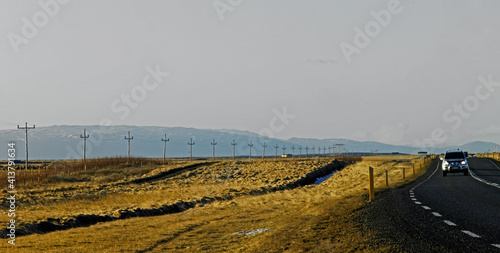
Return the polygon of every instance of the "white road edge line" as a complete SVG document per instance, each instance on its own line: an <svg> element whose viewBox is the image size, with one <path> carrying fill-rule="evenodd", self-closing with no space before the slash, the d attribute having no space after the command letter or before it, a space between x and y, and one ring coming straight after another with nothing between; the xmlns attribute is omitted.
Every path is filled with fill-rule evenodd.
<svg viewBox="0 0 500 253"><path fill-rule="evenodd" d="M466 230L462 230L462 232L474 238L480 238L482 237L476 234Z"/></svg>
<svg viewBox="0 0 500 253"><path fill-rule="evenodd" d="M494 163L490 160L487 160L494 165L499 171L500 169L500 168Z"/></svg>
<svg viewBox="0 0 500 253"><path fill-rule="evenodd" d="M410 192L412 192L418 187L429 180L438 170L439 168L439 161L435 171L425 180L418 184L412 188L411 187Z"/></svg>
<svg viewBox="0 0 500 253"><path fill-rule="evenodd" d="M423 206L421 207L427 210L431 210L431 208L427 206Z"/></svg>
<svg viewBox="0 0 500 253"><path fill-rule="evenodd" d="M417 201L413 203L416 203L414 204L421 205L422 203Z"/></svg>
<svg viewBox="0 0 500 253"><path fill-rule="evenodd" d="M500 248L500 244L492 244L492 246L499 248Z"/></svg>
<svg viewBox="0 0 500 253"><path fill-rule="evenodd" d="M500 186L498 184L490 182L484 179L480 178L474 174L470 169L469 171L470 175L476 180L483 183L500 189Z"/></svg>
<svg viewBox="0 0 500 253"><path fill-rule="evenodd" d="M432 212L433 215L437 217L442 217L442 215L437 212Z"/></svg>
<svg viewBox="0 0 500 253"><path fill-rule="evenodd" d="M448 220L443 220L443 222L450 226L456 226L456 224Z"/></svg>

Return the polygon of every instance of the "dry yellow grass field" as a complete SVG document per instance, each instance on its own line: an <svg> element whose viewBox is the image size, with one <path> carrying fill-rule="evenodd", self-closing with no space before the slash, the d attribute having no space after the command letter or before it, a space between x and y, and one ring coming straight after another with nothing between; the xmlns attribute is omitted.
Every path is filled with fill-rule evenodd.
<svg viewBox="0 0 500 253"><path fill-rule="evenodd" d="M81 227L41 234L33 234L16 238L16 247L3 242L0 246L0 252L205 252L347 252L384 250L383 245L374 247L370 237L353 218L357 210L367 202L368 186L368 166L375 168L375 185L377 189L385 188L385 170L389 172L390 188L404 183L402 169L406 167L406 180L411 180L424 173L427 161L417 156L378 156L366 158L346 167L321 184L295 187L289 185L313 171L331 164L332 159L313 160L245 161L220 160L213 162L183 162L154 166L144 170L144 174L102 183L102 176L84 182L44 184L27 189L24 193L25 202L19 209L19 220L27 224L48 219L57 219L61 223L84 213L119 218L121 212L153 209L177 203L195 201L196 205L184 211L156 216L124 218L85 227ZM186 166L194 167L167 176L149 180L157 175ZM6 217L1 217L2 224L6 224ZM415 176L411 167L415 167Z"/></svg>

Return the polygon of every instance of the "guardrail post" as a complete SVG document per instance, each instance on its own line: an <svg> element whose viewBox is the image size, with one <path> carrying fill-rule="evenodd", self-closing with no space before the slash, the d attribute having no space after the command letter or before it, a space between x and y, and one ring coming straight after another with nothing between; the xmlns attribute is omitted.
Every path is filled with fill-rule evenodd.
<svg viewBox="0 0 500 253"><path fill-rule="evenodd" d="M369 197L370 201L373 200L374 200L374 183L373 172L373 168L371 167L369 167Z"/></svg>
<svg viewBox="0 0 500 253"><path fill-rule="evenodd" d="M384 171L387 173L385 173L386 177L386 187L389 187L388 174L388 170Z"/></svg>

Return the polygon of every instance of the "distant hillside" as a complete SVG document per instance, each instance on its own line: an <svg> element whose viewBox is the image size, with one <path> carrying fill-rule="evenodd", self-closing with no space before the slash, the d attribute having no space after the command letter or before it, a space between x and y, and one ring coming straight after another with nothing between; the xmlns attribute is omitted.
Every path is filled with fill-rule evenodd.
<svg viewBox="0 0 500 253"><path fill-rule="evenodd" d="M192 137L194 143L193 152L193 157L212 157L211 141L215 139L216 156L232 156L232 147L231 143L234 139L237 144L235 150L235 156L249 156L249 143L252 142L252 156L261 156L263 152L262 144L266 144L266 156L273 156L276 152L275 146L278 145L277 154L282 155L284 145L288 154L292 153L291 146L295 147L295 154L306 153L305 147L311 148L307 152L312 155L314 145L316 154L318 153L317 147L322 147L322 154L326 146L326 152L340 152L341 148L327 149L337 144L344 144L343 152L361 152L390 153L395 152L416 154L419 150L413 147L392 145L375 142L361 142L344 139L318 139L292 138L288 140L283 140L264 137L252 132L226 129L220 130L186 128L180 127L159 127L153 126L149 127L131 126L64 126L38 127L29 131L29 149L30 159L78 159L82 157L83 140L80 136L85 128L90 137L87 141L87 157L110 157L127 155L127 142L124 138L129 130L133 139L131 143L131 155L143 157L162 157L164 143L160 140L166 136L171 140L167 144L167 157L189 157L189 147L188 143ZM15 141L17 145L17 159L24 160L24 131L16 129L11 130L0 130L0 141L6 145L9 141ZM489 149L493 151L496 144L484 142L474 142L458 147L470 152L485 152ZM0 152L0 159L7 160L7 152ZM457 147L450 147L435 151L440 152ZM303 150L298 150L300 145Z"/></svg>
<svg viewBox="0 0 500 253"><path fill-rule="evenodd" d="M485 142L477 141L458 146L450 146L440 151L442 153L448 150L459 149L473 153L480 153L495 152L495 146L498 146L498 150L500 150L500 145L490 142Z"/></svg>

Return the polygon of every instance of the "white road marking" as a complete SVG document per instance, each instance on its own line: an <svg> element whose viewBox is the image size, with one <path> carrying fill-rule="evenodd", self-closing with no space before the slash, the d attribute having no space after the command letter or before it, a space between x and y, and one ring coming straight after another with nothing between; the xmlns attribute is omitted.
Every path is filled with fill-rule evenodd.
<svg viewBox="0 0 500 253"><path fill-rule="evenodd" d="M415 189L421 185L426 182L438 171L439 167L439 164L441 163L438 162L436 169L428 178L417 185L411 189L410 188L410 192L414 191Z"/></svg>
<svg viewBox="0 0 500 253"><path fill-rule="evenodd" d="M411 200L413 200L415 204L420 205L423 203L416 201L418 199L414 198L414 194L413 191L418 187L429 180L439 169L439 163L440 165L439 161L436 170L425 180L420 183L414 187L410 189L410 196ZM500 184L490 182L486 180L477 177L470 169L469 172L473 178L479 181L484 183L495 187L500 188ZM474 238L481 238L481 236L467 230L462 230L460 231ZM447 220L443 220L443 222L450 226L457 226L456 224L451 221ZM433 215L437 217L442 217L442 215L437 212L432 212ZM500 248L500 244L490 244L496 248ZM427 210L430 210L431 208L427 206L423 206L421 207ZM497 165L490 161L496 168L500 170L500 169Z"/></svg>
<svg viewBox="0 0 500 253"><path fill-rule="evenodd" d="M473 173L472 170L469 169L469 172L472 177L477 180L488 185L495 187L500 189L500 185L499 185L496 183L488 182L490 181L480 178ZM500 170L500 168L494 163L490 160L487 160L492 164L499 170Z"/></svg>
<svg viewBox="0 0 500 253"><path fill-rule="evenodd" d="M443 223L444 221L447 225L452 226L456 226L456 224L448 220L443 220Z"/></svg>
<svg viewBox="0 0 500 253"><path fill-rule="evenodd" d="M487 160L494 165L499 171L500 169L500 168L494 163L490 160Z"/></svg>
<svg viewBox="0 0 500 253"><path fill-rule="evenodd" d="M480 238L482 237L478 235L466 230L462 230L462 232L474 238Z"/></svg>

